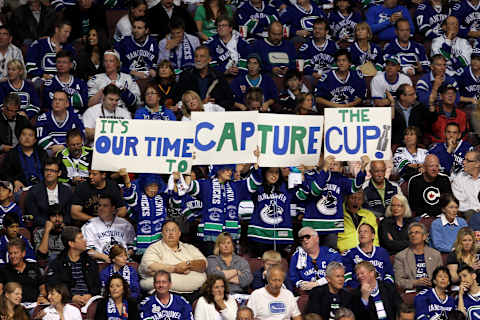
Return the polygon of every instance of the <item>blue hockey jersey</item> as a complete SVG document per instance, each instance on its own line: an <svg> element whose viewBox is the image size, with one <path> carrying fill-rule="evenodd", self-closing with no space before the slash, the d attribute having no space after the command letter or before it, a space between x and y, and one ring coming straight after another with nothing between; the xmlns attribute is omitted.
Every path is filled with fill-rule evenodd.
<svg viewBox="0 0 480 320"><path fill-rule="evenodd" d="M56 66L56 55L57 53L53 44L50 37L46 38L42 38L33 42L30 46L27 51L26 58L26 64L27 76L32 79L35 80L35 79L43 76L43 74L50 74L54 75L57 71ZM75 51L71 44L66 43L62 45L62 49L68 51L72 52L74 57L76 57ZM76 64L74 61L74 67Z"/></svg>
<svg viewBox="0 0 480 320"><path fill-rule="evenodd" d="M0 225L3 226L3 219L5 216L7 214L11 212L16 213L19 219L20 225L18 226L23 227L23 216L21 208L15 202L11 202L8 206L4 206L0 204Z"/></svg>
<svg viewBox="0 0 480 320"><path fill-rule="evenodd" d="M480 77L478 78L474 75L472 71L471 66L461 69L462 71L455 76L458 85L459 91L460 96L466 97L473 98L480 100Z"/></svg>
<svg viewBox="0 0 480 320"><path fill-rule="evenodd" d="M446 313L452 310L456 307L454 299L450 296L447 295L445 300L442 301L438 296L433 288L422 290L422 291L416 295L414 299L415 311L415 319L420 320L426 320L431 319L438 316Z"/></svg>
<svg viewBox="0 0 480 320"><path fill-rule="evenodd" d="M410 41L406 48L402 47L399 43L398 38L395 38L395 40L391 42L387 43L383 50L384 57L388 55L396 55L400 59L402 70L406 71L405 68L416 68L418 62L421 64L423 72L428 72L430 63L426 55L424 46L414 41Z"/></svg>
<svg viewBox="0 0 480 320"><path fill-rule="evenodd" d="M100 271L99 275L99 279L102 287L105 291L105 287L112 275L117 274L121 275L123 279L125 279L129 285L130 292L130 296L135 299L140 298L141 291L139 283L139 277L137 272L135 268L129 265L125 265L120 269L118 271L114 271L114 264L109 264L107 267Z"/></svg>
<svg viewBox="0 0 480 320"><path fill-rule="evenodd" d="M271 244L275 243L284 244L288 244L293 243L293 233L291 215L291 203L296 199L296 188L288 189L287 184L284 182L271 186L271 190L267 190L266 186L262 184L262 178L261 169L252 171L252 176L259 184L252 184L253 191L252 198L254 205L254 211L251 217L251 220L248 226L248 238L254 241Z"/></svg>
<svg viewBox="0 0 480 320"><path fill-rule="evenodd" d="M269 25L273 22L279 19L278 13L275 7L269 4L268 5L266 1L262 1L262 6L260 9L253 6L250 1L243 1L238 7L234 14L234 18L238 26L247 26L247 38L254 38L259 39L264 38L267 34L267 30Z"/></svg>
<svg viewBox="0 0 480 320"><path fill-rule="evenodd" d="M421 77L417 82L416 88L417 98L418 96L418 101L427 106L429 105L429 98L432 88L434 80L433 72L429 72ZM446 74L445 75L445 79L443 84L453 86L458 89L457 81L452 77ZM460 102L459 101L459 95L457 95L456 103Z"/></svg>
<svg viewBox="0 0 480 320"><path fill-rule="evenodd" d="M437 37L442 35L443 31L441 26L443 22L450 14L450 9L446 6L438 8L433 7L430 1L419 4L415 13L416 21L420 32L425 35L428 39L432 40Z"/></svg>
<svg viewBox="0 0 480 320"><path fill-rule="evenodd" d="M365 81L360 72L354 71L350 71L345 80L339 79L335 69L321 76L315 88L315 94L317 97L321 97L334 103L343 104L352 103L356 98L365 99L367 94Z"/></svg>
<svg viewBox="0 0 480 320"><path fill-rule="evenodd" d="M394 284L394 273L389 254L384 248L373 246L373 250L371 254L367 254L358 246L343 253L342 260L345 267L345 286L355 288L359 286L359 284L354 271L355 265L363 261L369 261L375 268L378 274L378 279Z"/></svg>
<svg viewBox="0 0 480 320"><path fill-rule="evenodd" d="M153 37L147 36L143 44L136 42L132 35L124 38L119 42L116 42L115 47L119 54L121 59L121 72L129 74L132 71L149 73L147 72L152 69L156 70L159 53L159 49L158 42Z"/></svg>
<svg viewBox="0 0 480 320"><path fill-rule="evenodd" d="M222 74L228 69L232 66L237 65L240 69L246 70L246 59L250 51L250 47L248 43L240 37L238 32L234 31L232 35L232 39L230 41L236 42L236 50L233 52L228 49L227 45L220 39L218 34L214 35L215 36L209 38L205 43L210 49L211 63L212 67Z"/></svg>
<svg viewBox="0 0 480 320"><path fill-rule="evenodd" d="M401 12L403 17L408 20L412 36L415 32L414 24L412 20L409 12L407 8L403 6L399 5L393 8L386 8L383 4L379 4L368 9L366 13L366 21L370 26L374 35L381 41L388 41L392 40L396 37L395 30L395 25L390 22L390 18L393 14L397 12Z"/></svg>
<svg viewBox="0 0 480 320"><path fill-rule="evenodd" d="M334 40L352 40L353 42L354 36L354 32L357 24L362 21L362 17L358 11L352 11L349 15L345 16L339 11L334 11L330 13L328 20L329 20L330 31L332 36Z"/></svg>
<svg viewBox="0 0 480 320"><path fill-rule="evenodd" d="M30 82L23 80L22 82L22 86L18 89L13 86L9 80L0 83L0 102L3 103L4 98L10 93L15 93L19 96L20 100L20 109L25 112L30 120L32 118L39 114L40 108L40 103L38 95L35 90L33 86Z"/></svg>
<svg viewBox="0 0 480 320"><path fill-rule="evenodd" d="M9 241L6 235L0 237L0 264L4 264L9 262L8 251L8 245ZM18 238L24 241L26 249L25 260L29 262L36 262L36 257L35 252L32 246L28 240L26 238L19 234Z"/></svg>
<svg viewBox="0 0 480 320"><path fill-rule="evenodd" d="M182 297L178 295L170 293L170 300L166 305L162 304L155 294L151 296L146 298L141 302L140 307L140 312L139 317L143 320L163 320L167 319L172 320L194 320L192 312L192 308L190 304Z"/></svg>
<svg viewBox="0 0 480 320"><path fill-rule="evenodd" d="M245 104L244 98L248 90L253 87L257 87L261 89L264 97L264 101L268 101L270 99L276 100L278 96L278 91L276 86L272 78L265 74L260 76L258 81L255 85L249 78L248 75L239 75L231 82L230 86L234 95L234 101L240 103Z"/></svg>
<svg viewBox="0 0 480 320"><path fill-rule="evenodd" d="M383 69L384 62L383 59L383 53L381 49L377 45L372 42L369 43L370 47L368 51L363 51L359 46L357 42L354 42L348 49L351 54L352 58L352 64L356 67L362 66L365 62L370 61L374 64L377 69L379 70Z"/></svg>
<svg viewBox="0 0 480 320"><path fill-rule="evenodd" d="M476 31L480 30L480 3L475 7L469 0L463 0L454 4L451 11L451 15L457 17L460 27L458 36L464 38L468 38L468 33L471 31Z"/></svg>
<svg viewBox="0 0 480 320"><path fill-rule="evenodd" d="M154 112L147 106L145 106L145 107L137 109L136 113L135 111L134 119L156 120L169 120L176 121L176 118L174 113L169 109L165 107L161 106L160 105L160 109L158 112Z"/></svg>
<svg viewBox="0 0 480 320"><path fill-rule="evenodd" d="M253 192L253 186L260 184L251 176L246 179L238 181L229 181L225 183L220 183L217 178L192 181L188 192L193 196L202 201L203 205L200 211L202 219L200 229L203 235L204 241L215 241L216 237L222 232L229 232L234 240L240 239L240 229L238 211L238 206L241 201L250 199L250 192Z"/></svg>
<svg viewBox="0 0 480 320"><path fill-rule="evenodd" d="M344 232L344 221L343 200L344 196L355 192L361 188L365 180L365 172L361 171L358 173L354 181L336 172L325 171L321 170L319 173L310 171L305 174L305 181L302 187L306 186L305 193L310 195L306 204L304 217L302 221L303 226L307 226L311 227L321 234Z"/></svg>
<svg viewBox="0 0 480 320"><path fill-rule="evenodd" d="M312 1L310 4L311 6L309 10L306 10L302 7L295 3L288 5L286 9L282 10L280 13L280 22L284 25L290 26L290 35L295 36L296 32L300 30L306 30L312 32L313 30L313 24L316 19L326 17L325 13L314 3Z"/></svg>
<svg viewBox="0 0 480 320"><path fill-rule="evenodd" d="M303 248L298 247L296 251L290 260L288 276L289 279L295 287L300 288L302 281L317 281L321 285L326 283L325 274L326 268L330 262L334 261L338 262L342 262L342 256L334 249L324 246L320 246L320 251L315 263L311 257L305 252Z"/></svg>
<svg viewBox="0 0 480 320"><path fill-rule="evenodd" d="M64 91L67 95L70 103L70 107L77 112L82 113L88 108L88 88L86 82L82 79L77 78L73 76L70 76L70 80L66 83L61 82L57 75L52 78L44 82L44 88L43 105L45 109L51 109L54 93L57 91Z"/></svg>
<svg viewBox="0 0 480 320"><path fill-rule="evenodd" d="M296 50L294 46L291 42L287 40L283 40L280 45L274 45L267 40L269 39L262 39L256 41L253 46L253 50L252 51L259 54L261 58L263 66L262 70L265 72L271 72L273 67L279 67L284 66L291 70L296 70Z"/></svg>
<svg viewBox="0 0 480 320"><path fill-rule="evenodd" d="M467 319L472 320L476 319L480 319L480 297L477 293L475 296L468 292L463 295L464 306L467 314ZM455 303L455 305L458 305L458 298L457 296Z"/></svg>
<svg viewBox="0 0 480 320"><path fill-rule="evenodd" d="M457 173L463 170L463 163L466 153L473 150L472 146L469 142L465 141L460 141L455 151L451 154L447 152L447 148L446 143L438 143L433 146L428 152L429 154L433 154L437 156L439 160L442 172L448 175Z"/></svg>
<svg viewBox="0 0 480 320"><path fill-rule="evenodd" d="M304 74L310 75L316 72L320 74L324 74L332 69L332 67L335 63L334 55L338 49L338 47L334 41L327 39L322 46L318 46L313 38L311 38L299 48L298 58L305 60L304 70Z"/></svg>
<svg viewBox="0 0 480 320"><path fill-rule="evenodd" d="M57 123L53 114L53 111L50 111L41 115L37 119L36 126L38 142L38 145L43 148L46 149L53 145L62 145L66 146L66 136L67 132L71 130L76 128L81 131L84 139L84 126L82 122L74 112L67 111L67 115L65 120L60 124Z"/></svg>

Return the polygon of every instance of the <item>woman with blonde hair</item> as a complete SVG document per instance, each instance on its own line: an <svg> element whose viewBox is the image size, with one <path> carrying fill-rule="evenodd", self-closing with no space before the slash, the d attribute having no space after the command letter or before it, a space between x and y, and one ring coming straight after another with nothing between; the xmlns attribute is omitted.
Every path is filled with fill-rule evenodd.
<svg viewBox="0 0 480 320"><path fill-rule="evenodd" d="M447 267L450 272L452 279L452 283L455 283L459 282L458 270L460 270L463 266L468 265L475 270L480 269L480 261L478 260L477 251L478 249L476 244L474 231L469 227L463 227L458 231L456 240L453 247L455 249L447 256Z"/></svg>
<svg viewBox="0 0 480 320"><path fill-rule="evenodd" d="M359 22L356 26L354 34L355 40L349 49L352 57L352 64L360 70L366 76L374 76L376 73L376 68L382 68L383 66L382 49L372 42L373 34L371 29L367 22Z"/></svg>
<svg viewBox="0 0 480 320"><path fill-rule="evenodd" d="M226 110L222 107L212 103L208 103L204 104L200 96L195 91L191 90L187 90L182 96L182 110L183 116L181 121L191 121L191 112L194 111L199 112L197 111L214 112L222 112Z"/></svg>
<svg viewBox="0 0 480 320"><path fill-rule="evenodd" d="M5 320L28 320L29 318L25 310L21 304L22 298L22 288L20 284L16 282L9 282L4 286L3 293L0 297L0 319Z"/></svg>
<svg viewBox="0 0 480 320"><path fill-rule="evenodd" d="M408 199L401 194L397 194L392 197L390 205L386 208L385 217L380 223L379 228L379 238L381 247L385 248L391 255L398 253L409 246L408 226L412 220L412 213L408 203Z"/></svg>
<svg viewBox="0 0 480 320"><path fill-rule="evenodd" d="M7 62L7 68L8 76L6 81L0 83L0 101L3 101L6 96L10 93L16 93L20 98L21 103L20 106L20 110L25 112L28 118L30 119L36 116L40 110L40 101L32 83L25 80L26 76L25 66L21 60L14 59Z"/></svg>
<svg viewBox="0 0 480 320"><path fill-rule="evenodd" d="M213 253L215 253L207 258L208 263L207 270L207 275L218 275L224 277L229 284L231 293L246 293L251 282L252 282L253 278L248 262L243 258L234 253L234 242L231 235L227 232L224 232L217 236Z"/></svg>

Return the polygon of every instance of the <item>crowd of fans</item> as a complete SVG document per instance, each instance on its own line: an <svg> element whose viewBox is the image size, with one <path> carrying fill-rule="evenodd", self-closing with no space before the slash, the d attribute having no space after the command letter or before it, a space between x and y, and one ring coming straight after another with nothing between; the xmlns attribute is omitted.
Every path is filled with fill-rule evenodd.
<svg viewBox="0 0 480 320"><path fill-rule="evenodd" d="M371 1L335 0L247 0L226 2L222 0L133 0L129 3L113 0L1 1L0 50L0 201L0 320L153 319L250 319L391 319L475 319L480 317L480 256L480 157L478 132L480 115L480 0L383 0ZM371 161L366 155L348 163L321 155L317 166L292 168L259 168L258 164L194 166L190 174L131 174L125 169L110 173L91 169L96 119L140 119L155 121L191 121L191 111L216 112L255 110L265 113L320 115L328 107L390 107L392 119L392 161ZM113 13L126 12L112 22Z"/></svg>

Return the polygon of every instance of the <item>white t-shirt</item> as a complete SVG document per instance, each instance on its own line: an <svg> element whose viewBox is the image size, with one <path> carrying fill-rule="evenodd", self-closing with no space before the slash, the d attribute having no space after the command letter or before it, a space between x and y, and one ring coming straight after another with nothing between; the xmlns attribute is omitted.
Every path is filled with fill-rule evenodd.
<svg viewBox="0 0 480 320"><path fill-rule="evenodd" d="M97 118L120 119L131 119L131 115L129 111L122 107L117 106L114 112L111 112L105 108L103 108L101 103L91 107L87 109L83 115L83 123L86 128L90 128L94 129L96 126L96 122Z"/></svg>
<svg viewBox="0 0 480 320"><path fill-rule="evenodd" d="M82 316L80 310L77 308L69 304L64 305L63 314L63 319L66 320L82 320ZM43 309L45 316L41 319L44 320L59 320L60 316L58 312L54 307L50 306Z"/></svg>
<svg viewBox="0 0 480 320"><path fill-rule="evenodd" d="M254 311L255 319L260 320L289 320L293 317L301 315L295 297L290 290L282 288L278 297L274 297L263 287L252 292L247 305L249 307Z"/></svg>
<svg viewBox="0 0 480 320"><path fill-rule="evenodd" d="M47 189L47 194L49 205L59 204L58 193L58 183L55 188L52 190L50 190L47 186L46 191Z"/></svg>
<svg viewBox="0 0 480 320"><path fill-rule="evenodd" d="M398 77L396 83L391 83L387 81L385 76L385 72L378 72L376 76L372 79L371 86L371 94L372 98L376 99L382 99L386 98L385 91L387 90L392 93L397 91L398 87L403 84L407 84L412 85L411 79L403 73L398 73Z"/></svg>

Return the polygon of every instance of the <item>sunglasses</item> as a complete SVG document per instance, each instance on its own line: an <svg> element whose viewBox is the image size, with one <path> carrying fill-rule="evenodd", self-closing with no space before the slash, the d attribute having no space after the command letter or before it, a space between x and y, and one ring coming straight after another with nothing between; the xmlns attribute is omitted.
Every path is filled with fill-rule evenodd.
<svg viewBox="0 0 480 320"><path fill-rule="evenodd" d="M299 236L299 240L302 241L306 239L307 240L308 240L313 236L309 234L308 234L306 235Z"/></svg>

